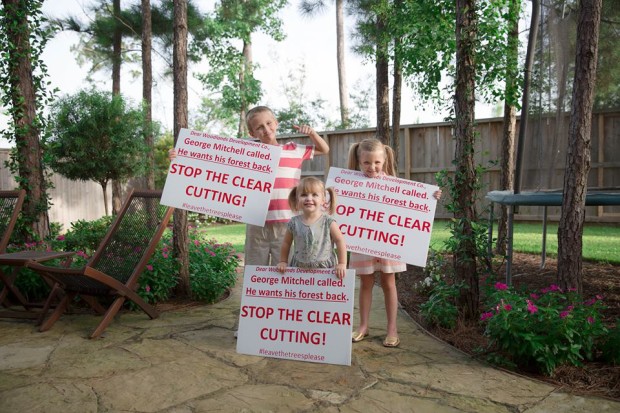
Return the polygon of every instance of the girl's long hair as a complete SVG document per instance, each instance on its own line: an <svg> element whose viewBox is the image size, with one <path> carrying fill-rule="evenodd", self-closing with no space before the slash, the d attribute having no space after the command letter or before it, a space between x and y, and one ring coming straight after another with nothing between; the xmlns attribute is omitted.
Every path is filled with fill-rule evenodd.
<svg viewBox="0 0 620 413"><path fill-rule="evenodd" d="M333 188L325 188L323 181L314 177L306 177L301 179L297 186L293 188L289 194L288 201L289 207L294 212L299 212L298 197L300 194L312 192L323 193L324 197L327 202L327 212L331 215L335 214L336 202L336 194ZM325 196L329 194L329 197Z"/></svg>
<svg viewBox="0 0 620 413"><path fill-rule="evenodd" d="M348 161L348 169L355 170L360 170L359 158L362 152L374 152L383 150L385 157L385 162L383 167L383 171L386 175L397 176L395 157L393 149L387 145L383 144L380 140L373 138L367 138L350 146Z"/></svg>

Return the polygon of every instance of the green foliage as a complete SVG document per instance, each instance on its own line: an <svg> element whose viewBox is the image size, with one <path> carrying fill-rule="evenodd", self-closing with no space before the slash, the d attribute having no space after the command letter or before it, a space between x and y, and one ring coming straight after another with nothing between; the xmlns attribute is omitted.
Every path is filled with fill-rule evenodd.
<svg viewBox="0 0 620 413"><path fill-rule="evenodd" d="M235 285L237 275L236 271L240 261L239 257L231 244L227 243L222 244L218 243L214 240L202 241L191 235L189 239L194 238L189 245L189 266L191 291L194 298L207 303L212 303L222 296L226 291Z"/></svg>
<svg viewBox="0 0 620 413"><path fill-rule="evenodd" d="M178 281L176 274L178 274L178 262L171 256L172 246L172 233L168 230L162 237L158 246L142 274L138 282L138 287L137 292L146 302L153 304L167 300L170 296L172 289L177 285ZM133 303L130 307L134 308Z"/></svg>
<svg viewBox="0 0 620 413"><path fill-rule="evenodd" d="M56 172L70 179L79 180L91 180L100 184L105 191L107 183L112 180L124 181L141 173L146 167L146 154L148 150L144 140L144 117L141 109L133 108L122 96L95 90L88 91L83 90L73 95L65 96L55 103L52 109L52 136L50 140L47 155L51 168Z"/></svg>
<svg viewBox="0 0 620 413"><path fill-rule="evenodd" d="M428 293L428 300L421 305L420 311L425 320L430 323L445 328L450 329L456 326L458 315L458 310L456 305L456 301L461 285L455 283L453 279L453 275L445 274L446 268L443 255L431 250L425 269L426 277L421 285L415 287Z"/></svg>
<svg viewBox="0 0 620 413"><path fill-rule="evenodd" d="M254 64L244 56L243 45L250 45L252 34L261 32L278 41L283 39L282 22L277 15L286 4L286 0L224 0L216 4L215 12L204 20L202 28L196 34L189 50L190 57L196 59L203 55L207 57L211 69L206 73L195 75L207 89L220 95L220 106L227 111L227 117L237 114L240 110L258 102L262 93L260 83L253 75Z"/></svg>
<svg viewBox="0 0 620 413"><path fill-rule="evenodd" d="M601 347L602 353L602 358L609 363L616 365L620 365L620 320L616 320L615 326L611 329L609 331L607 335L603 340Z"/></svg>
<svg viewBox="0 0 620 413"><path fill-rule="evenodd" d="M112 216L105 216L93 221L80 220L71 223L71 229L63 236L57 237L64 241L64 246L59 249L69 251L80 251L89 256L92 256L104 237L110 227L114 217Z"/></svg>
<svg viewBox="0 0 620 413"><path fill-rule="evenodd" d="M493 360L506 361L522 368L538 370L551 376L558 365L567 364L580 366L583 359L593 360L597 341L608 332L601 320L601 311L604 307L599 297L584 301L581 296L571 291L565 293L555 285L542 289L539 294L529 294L517 291L503 283L497 282L487 295L486 306L488 311L482 314L481 319L486 325L485 333L490 339L490 346L496 350Z"/></svg>
<svg viewBox="0 0 620 413"><path fill-rule="evenodd" d="M159 136L154 143L154 152L155 174L155 188L163 189L166 179L170 163L168 151L174 147L174 139L171 132L168 131L164 134Z"/></svg>

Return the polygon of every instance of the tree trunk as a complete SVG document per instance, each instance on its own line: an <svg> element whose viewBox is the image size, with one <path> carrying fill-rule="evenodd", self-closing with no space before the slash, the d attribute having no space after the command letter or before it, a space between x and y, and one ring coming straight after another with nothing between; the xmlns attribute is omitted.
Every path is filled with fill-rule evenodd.
<svg viewBox="0 0 620 413"><path fill-rule="evenodd" d="M345 48L344 41L345 37L344 30L344 15L343 11L344 7L344 0L336 0L336 22L337 44L337 67L338 73L339 95L340 104L341 124L341 128L347 128L349 123L349 110L348 95L345 64Z"/></svg>
<svg viewBox="0 0 620 413"><path fill-rule="evenodd" d="M398 172L398 163L400 128L402 84L402 65L398 50L400 39L395 37L394 41L395 45L394 59L393 57L394 63L392 105L392 129L390 145L394 152L396 157L395 162L396 163L395 167ZM397 1L398 4L401 1Z"/></svg>
<svg viewBox="0 0 620 413"><path fill-rule="evenodd" d="M33 241L33 237L43 240L49 233L49 225L47 195L43 169L41 161L42 155L39 138L40 132L37 125L36 112L36 96L31 59L30 32L27 12L21 0L2 0L8 20L16 23L5 28L8 40L14 47L10 48L9 57L10 62L9 67L11 98L13 109L13 121L15 125L18 170L20 179L20 187L26 190L27 194L22 210L27 225L31 232L26 231L21 235L28 241Z"/></svg>
<svg viewBox="0 0 620 413"><path fill-rule="evenodd" d="M376 138L385 144L389 143L390 130L389 91L389 60L387 46L385 39L385 23L383 17L379 15L377 18L376 28L377 33L376 56L376 94L377 116L377 121Z"/></svg>
<svg viewBox="0 0 620 413"><path fill-rule="evenodd" d="M147 156L146 185L148 189L155 189L155 173L154 150L154 139L152 131L152 62L151 58L152 42L152 29L150 0L141 0L143 30L142 31L142 64L143 86L143 99L145 106L145 125L147 132L145 137L145 141L149 149Z"/></svg>
<svg viewBox="0 0 620 413"><path fill-rule="evenodd" d="M240 79L240 86L242 89L240 94L242 99L241 101L240 114L238 133L239 138L248 136L249 135L245 118L248 108L248 103L246 97L245 87L246 75L251 77L252 71L252 43L244 41L243 46L244 67L242 69L239 75ZM251 34L247 36L251 39Z"/></svg>
<svg viewBox="0 0 620 413"><path fill-rule="evenodd" d="M457 222L457 245L453 257L453 264L457 281L464 283L458 298L458 304L462 317L467 320L475 320L478 315L479 288L478 283L476 243L472 223L477 219L474 206L475 196L476 177L474 160L475 76L475 56L474 52L476 35L476 20L475 0L456 0L456 77L455 100L455 133L456 143L455 156L456 168L455 175L456 197L455 202L456 206L454 214Z"/></svg>
<svg viewBox="0 0 620 413"><path fill-rule="evenodd" d="M587 178L590 168L591 134L591 121L596 73L599 30L601 16L602 0L582 0L577 31L575 69L571 113L569 129L569 140L563 190L563 201L558 232L558 282L563 290L576 289L579 294L583 294L582 275L582 245L583 225L585 214L585 201L587 190Z"/></svg>
<svg viewBox="0 0 620 413"><path fill-rule="evenodd" d="M188 122L187 66L187 45L188 38L187 15L187 2L183 0L174 0L174 34L173 57L173 73L174 83L173 87L174 103L174 128L175 146L181 128L187 128ZM178 208L174 210L173 245L174 254L179 263L179 283L176 289L178 295L188 297L191 293L189 278L188 235L187 224L187 212Z"/></svg>
<svg viewBox="0 0 620 413"><path fill-rule="evenodd" d="M517 86L516 82L518 69L518 25L520 9L520 0L510 0L509 9L509 18L513 24L507 37L507 53L506 62L504 120L504 125L501 146L501 163L500 190L514 190L514 183L516 120ZM506 255L507 225L507 207L504 205L500 205L500 209L497 240L496 247L496 253L502 255Z"/></svg>
<svg viewBox="0 0 620 413"><path fill-rule="evenodd" d="M121 59L122 33L120 29L121 0L113 0L113 15L115 22L115 26L113 36L112 75L112 92L114 96L120 94ZM120 211L122 204L122 185L116 180L112 182L112 212L115 216Z"/></svg>

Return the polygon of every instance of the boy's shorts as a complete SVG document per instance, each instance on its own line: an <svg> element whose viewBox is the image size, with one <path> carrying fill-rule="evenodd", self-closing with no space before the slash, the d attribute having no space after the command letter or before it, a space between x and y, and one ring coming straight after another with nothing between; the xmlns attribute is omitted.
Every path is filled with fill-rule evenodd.
<svg viewBox="0 0 620 413"><path fill-rule="evenodd" d="M278 222L276 223L268 223L263 227L246 224L246 235L244 265L276 266L279 262L281 249L284 236L287 230L287 222Z"/></svg>

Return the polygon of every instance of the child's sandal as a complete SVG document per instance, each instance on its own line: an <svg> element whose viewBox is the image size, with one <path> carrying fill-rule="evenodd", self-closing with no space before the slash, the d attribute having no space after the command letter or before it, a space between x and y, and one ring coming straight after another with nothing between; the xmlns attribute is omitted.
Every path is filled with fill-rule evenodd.
<svg viewBox="0 0 620 413"><path fill-rule="evenodd" d="M368 332L364 333L362 333L358 331L354 331L352 334L352 342L359 342L363 340L365 340L363 339L369 335L369 333Z"/></svg>
<svg viewBox="0 0 620 413"><path fill-rule="evenodd" d="M399 337L391 336L387 336L383 342L383 346L386 347L394 348L399 346L400 342L400 341Z"/></svg>

